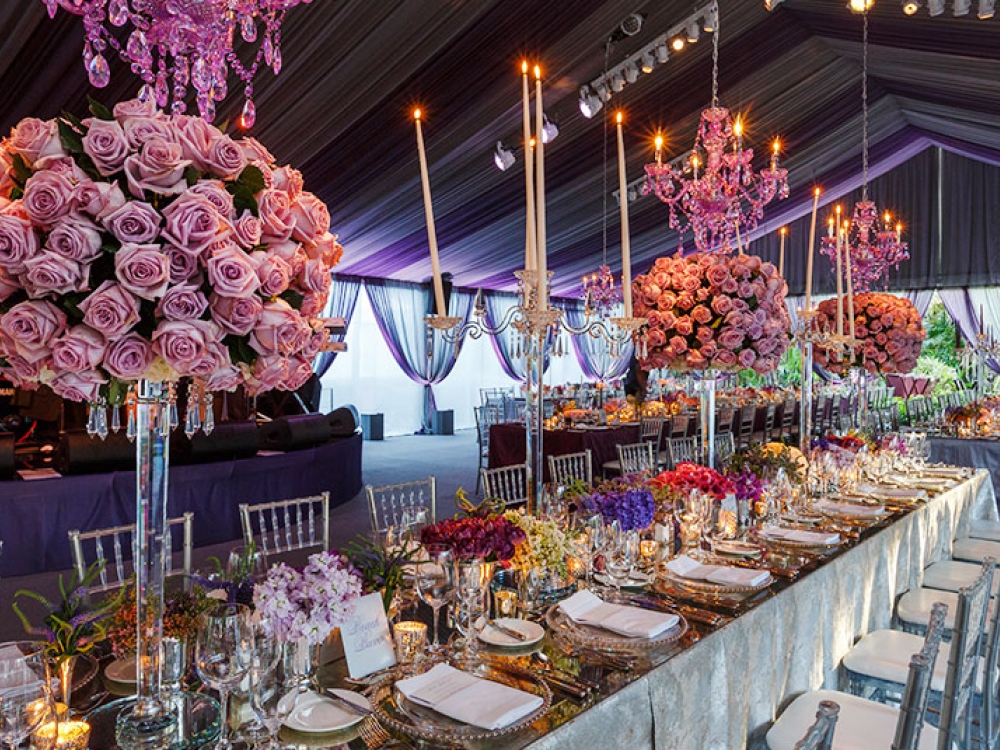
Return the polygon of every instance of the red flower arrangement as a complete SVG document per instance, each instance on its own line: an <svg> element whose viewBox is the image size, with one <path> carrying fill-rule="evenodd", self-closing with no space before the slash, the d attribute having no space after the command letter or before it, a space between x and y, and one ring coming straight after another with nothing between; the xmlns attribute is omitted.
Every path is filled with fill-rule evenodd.
<svg viewBox="0 0 1000 750"><path fill-rule="evenodd" d="M514 556L516 546L526 540L526 534L521 528L502 516L470 516L461 518L445 519L422 529L421 542L427 547L437 546L450 548L456 558L465 560L508 561Z"/></svg>
<svg viewBox="0 0 1000 750"><path fill-rule="evenodd" d="M730 494L736 494L736 486L730 478L709 467L689 462L681 462L672 470L663 472L649 480L648 484L655 489L666 489L675 495L686 495L692 490L712 494L716 499L721 500Z"/></svg>
<svg viewBox="0 0 1000 750"><path fill-rule="evenodd" d="M893 373L907 374L915 368L926 334L919 312L908 299L889 294L873 292L855 295L855 337L861 341L860 348L855 350L856 356L860 354L862 367L872 374ZM837 299L833 298L820 303L814 325L820 330L834 330L836 326ZM843 374L852 364L850 357L837 361L833 360L829 351L817 345L815 352L816 362L835 374ZM849 320L845 311L844 331L849 331Z"/></svg>

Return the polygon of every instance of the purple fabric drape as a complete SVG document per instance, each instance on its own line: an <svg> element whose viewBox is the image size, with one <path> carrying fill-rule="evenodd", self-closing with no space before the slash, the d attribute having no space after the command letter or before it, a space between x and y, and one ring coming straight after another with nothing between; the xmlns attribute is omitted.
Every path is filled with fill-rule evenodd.
<svg viewBox="0 0 1000 750"><path fill-rule="evenodd" d="M571 336L574 350L578 361L586 377L591 380L605 382L619 378L627 373L634 351L634 347L631 341L622 345L617 352L618 356L612 357L609 343L602 338L589 335ZM585 322L584 304L578 300L567 300L563 305L568 323L575 328L581 327Z"/></svg>
<svg viewBox="0 0 1000 750"><path fill-rule="evenodd" d="M523 382L525 378L523 358L517 355L517 346L515 337L520 337L514 329L489 337L505 375L514 380ZM516 305L518 300L517 295L502 292L486 291L483 297L486 309L485 322L489 327L494 328L501 322L510 308Z"/></svg>
<svg viewBox="0 0 1000 750"><path fill-rule="evenodd" d="M935 292L934 288L924 290L907 290L895 293L908 298L914 305L922 319L926 314L932 301Z"/></svg>
<svg viewBox="0 0 1000 750"><path fill-rule="evenodd" d="M979 312L972 298L968 289L943 289L939 291L942 302L962 336L968 341L975 341L980 332ZM996 372L1000 372L1000 363L990 357L987 361L988 366Z"/></svg>
<svg viewBox="0 0 1000 750"><path fill-rule="evenodd" d="M324 312L325 317L343 317L349 327L363 281L358 277L345 276L341 277L335 276L326 310ZM337 356L337 352L322 352L318 355L314 368L315 374L321 378L329 370ZM337 334L330 337L330 341L342 342L347 334Z"/></svg>
<svg viewBox="0 0 1000 750"><path fill-rule="evenodd" d="M437 333L432 336L424 321L432 296L424 285L380 279L368 279L365 285L377 323L394 359L410 379L424 386L424 412L422 432L429 433L432 428L436 405L432 386L441 382L451 373L461 349L461 342L450 343ZM475 297L470 291L453 288L447 313L465 322L468 318Z"/></svg>

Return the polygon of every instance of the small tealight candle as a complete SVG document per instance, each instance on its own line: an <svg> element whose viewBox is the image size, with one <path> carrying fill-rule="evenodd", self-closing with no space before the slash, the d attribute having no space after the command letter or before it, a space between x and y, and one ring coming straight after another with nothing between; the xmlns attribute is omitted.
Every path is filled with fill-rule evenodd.
<svg viewBox="0 0 1000 750"><path fill-rule="evenodd" d="M400 662L405 664L413 662L423 650L427 639L427 624L416 621L400 621L394 625L393 630L397 655Z"/></svg>
<svg viewBox="0 0 1000 750"><path fill-rule="evenodd" d="M36 748L47 750L87 750L91 731L89 724L83 721L59 721L46 724L39 728L33 737L33 743Z"/></svg>
<svg viewBox="0 0 1000 750"><path fill-rule="evenodd" d="M511 589L499 589L494 592L495 609L497 617L506 618L517 617L518 601L518 596L517 592Z"/></svg>

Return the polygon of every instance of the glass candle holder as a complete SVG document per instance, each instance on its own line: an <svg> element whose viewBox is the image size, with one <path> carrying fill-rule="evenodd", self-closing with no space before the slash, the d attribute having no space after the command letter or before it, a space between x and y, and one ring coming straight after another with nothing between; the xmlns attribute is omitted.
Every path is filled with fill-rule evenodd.
<svg viewBox="0 0 1000 750"><path fill-rule="evenodd" d="M38 750L88 750L91 728L85 721L55 721L45 724L39 728L33 737L34 747Z"/></svg>
<svg viewBox="0 0 1000 750"><path fill-rule="evenodd" d="M397 657L402 664L411 664L424 649L427 639L427 624L416 621L400 621L394 625L393 630Z"/></svg>
<svg viewBox="0 0 1000 750"><path fill-rule="evenodd" d="M496 616L502 618L516 618L518 615L518 595L516 591L512 589L499 589L493 592Z"/></svg>

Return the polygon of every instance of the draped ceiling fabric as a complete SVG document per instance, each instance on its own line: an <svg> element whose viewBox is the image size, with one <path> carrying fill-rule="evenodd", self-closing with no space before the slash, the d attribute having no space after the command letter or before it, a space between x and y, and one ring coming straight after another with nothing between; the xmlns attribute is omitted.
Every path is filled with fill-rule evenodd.
<svg viewBox="0 0 1000 750"><path fill-rule="evenodd" d="M546 110L562 131L547 149L549 263L556 295L575 296L580 275L599 266L605 186L616 186L613 140L606 168L602 158L603 119L619 105L626 110L627 176L636 179L651 156L651 134L663 128L669 158L690 148L700 112L710 100L711 44L707 35L628 87L592 120L583 119L577 104L578 87L601 73L606 39L628 12L646 13L642 32L611 47L612 65L689 15L691 0L574 0L571 6L537 0L392 0L324 0L290 10L282 33L284 69L278 78L263 70L255 82L258 124L253 133L280 159L303 170L306 186L327 202L346 251L341 273L423 282L430 272L410 108L422 105L443 266L460 286L512 290L524 243L523 161L504 173L493 168L491 152L498 138L516 147L520 140L520 58L526 54L544 65ZM903 16L898 2L879 2L871 13L870 85L873 198L901 214L915 258L892 279L910 288L991 284L1000 280L997 188L1000 184L1000 86L1000 18ZM757 166L763 166L770 138L782 136L792 192L789 199L769 206L759 235L791 222L787 259L792 292L801 293L812 185L824 186L823 204L851 200L860 183L860 95L861 19L833 0L787 0L769 14L761 0L721 0L720 103L747 114L747 143L758 151ZM111 104L137 91L137 79L114 60L111 83L104 91L88 87L82 63L82 20L61 10L49 21L41 0L4 0L0 9L0 133L25 116L51 117L63 109L85 114L87 94ZM677 247L677 236L667 229L667 208L651 196L631 204L633 273L644 272L656 257ZM606 200L612 269L618 274L618 213L614 200ZM243 101L233 84L218 119L235 121ZM768 258L778 257L773 235L754 244Z"/></svg>

